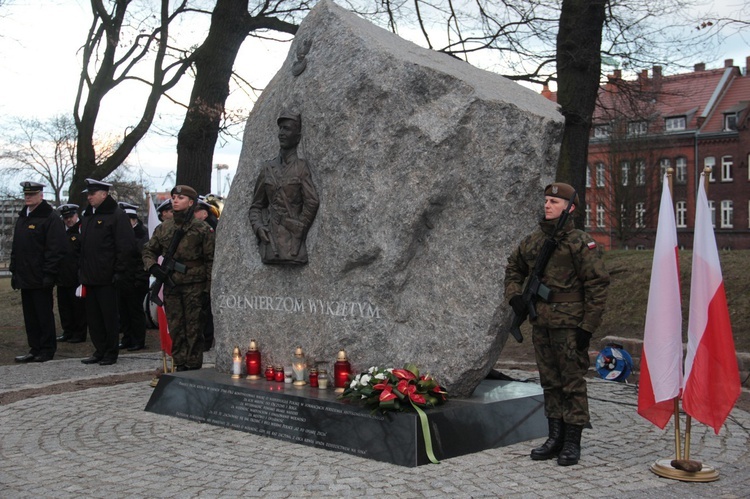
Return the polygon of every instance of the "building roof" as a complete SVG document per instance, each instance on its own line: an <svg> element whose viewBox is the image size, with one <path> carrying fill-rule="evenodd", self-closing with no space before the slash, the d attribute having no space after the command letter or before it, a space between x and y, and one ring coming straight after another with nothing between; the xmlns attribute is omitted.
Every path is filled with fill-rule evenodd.
<svg viewBox="0 0 750 499"><path fill-rule="evenodd" d="M701 128L701 133L718 133L724 131L724 117L725 113L739 113L740 117L736 122L740 123L750 110L750 77L744 76L734 75L727 89L719 98L714 108Z"/></svg>

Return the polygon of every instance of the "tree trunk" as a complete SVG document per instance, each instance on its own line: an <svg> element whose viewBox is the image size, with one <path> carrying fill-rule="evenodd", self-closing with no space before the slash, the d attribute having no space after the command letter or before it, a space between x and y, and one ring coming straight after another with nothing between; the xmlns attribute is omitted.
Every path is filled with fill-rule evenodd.
<svg viewBox="0 0 750 499"><path fill-rule="evenodd" d="M565 121L563 137L556 177L558 181L570 183L577 191L583 208L585 204L585 175L591 122L598 94L601 70L601 55L600 51L607 0L563 0L562 4L557 43L558 99ZM583 224L582 217L577 217L578 223Z"/></svg>
<svg viewBox="0 0 750 499"><path fill-rule="evenodd" d="M210 192L213 154L218 137L226 100L229 94L229 84L235 59L240 47L248 33L246 22L248 16L248 0L218 0L213 12L209 32L205 41L195 52L195 61L196 75L187 113L178 137L177 151L178 153L176 183L189 185L202 195Z"/></svg>

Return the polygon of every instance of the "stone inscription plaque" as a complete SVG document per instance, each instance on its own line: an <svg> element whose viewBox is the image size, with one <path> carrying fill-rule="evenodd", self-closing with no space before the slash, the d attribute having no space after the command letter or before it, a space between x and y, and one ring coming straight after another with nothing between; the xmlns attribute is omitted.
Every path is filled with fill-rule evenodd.
<svg viewBox="0 0 750 499"><path fill-rule="evenodd" d="M365 458L411 467L429 463L424 448L424 442L417 415L411 412L374 414L367 408L340 401L334 391L264 381L232 380L228 375L209 369L162 376L146 407L147 411L238 430L313 447L343 452ZM456 400L428 411L433 448L438 459L449 458L543 436L546 430L541 389L536 385L508 382L484 382L477 391L482 395Z"/></svg>

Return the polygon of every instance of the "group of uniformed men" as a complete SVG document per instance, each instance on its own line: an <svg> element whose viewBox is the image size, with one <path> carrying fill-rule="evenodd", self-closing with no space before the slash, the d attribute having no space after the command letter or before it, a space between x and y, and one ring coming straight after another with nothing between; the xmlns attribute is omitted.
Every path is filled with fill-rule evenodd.
<svg viewBox="0 0 750 499"><path fill-rule="evenodd" d="M54 357L58 342L80 343L85 341L88 329L95 351L81 363L109 365L117 362L119 350L137 351L145 348L146 328L143 304L149 288L149 274L168 278L164 291L166 312L173 343L173 357L177 370L200 369L204 350L210 349L213 339L213 328L206 325L210 318L210 285L217 211L188 186L176 186L171 193L172 197L161 204L157 209L161 223L149 241L148 231L138 217L136 205L116 201L109 193L112 184L86 178L87 205L79 218L77 204L64 204L57 211L43 199L44 184L28 181L22 183L25 204L15 226L10 266L12 288L21 290L22 303L29 353L14 358L18 362L46 362ZM166 253L178 227L184 232L172 257L185 266L185 272L167 276L157 259ZM57 286L58 305L63 334L56 337L52 289Z"/></svg>

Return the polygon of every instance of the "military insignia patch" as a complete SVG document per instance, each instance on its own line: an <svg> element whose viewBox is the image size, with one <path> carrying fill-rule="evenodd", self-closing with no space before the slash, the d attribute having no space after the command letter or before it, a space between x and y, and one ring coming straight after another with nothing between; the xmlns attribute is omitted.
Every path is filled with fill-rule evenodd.
<svg viewBox="0 0 750 499"><path fill-rule="evenodd" d="M553 185L551 189L552 193L556 195L557 193L558 195L558 187L559 186Z"/></svg>
<svg viewBox="0 0 750 499"><path fill-rule="evenodd" d="M590 241L587 245L587 247L591 250L596 248L596 244L595 241Z"/></svg>

